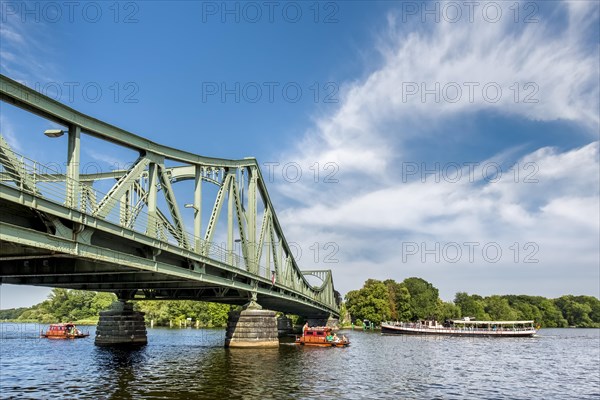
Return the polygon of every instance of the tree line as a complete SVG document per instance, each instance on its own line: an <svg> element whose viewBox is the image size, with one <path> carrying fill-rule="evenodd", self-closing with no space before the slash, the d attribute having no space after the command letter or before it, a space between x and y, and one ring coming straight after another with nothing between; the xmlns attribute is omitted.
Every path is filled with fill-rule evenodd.
<svg viewBox="0 0 600 400"><path fill-rule="evenodd" d="M361 289L348 292L342 305L342 316L348 314L353 321L368 320L376 324L389 320L412 321L423 319L435 319L439 321L469 317L479 320L532 320L544 327L591 327L600 328L600 301L597 297L567 295L554 299L539 296L517 295L495 295L484 297L474 294L470 295L464 292L457 292L453 302L444 302L439 297L439 291L430 283L420 278L410 277L399 283L391 279L383 281L368 279ZM48 323L62 322L97 323L100 312L109 308L112 302L116 301L116 296L111 293L95 292L55 288L51 292L48 299L32 307L0 310L0 320ZM165 301L149 301L143 300L134 302L134 308L145 313L146 322L153 321L155 326L178 326L191 317L194 324L204 327L225 327L231 306L222 304L187 300ZM300 320L295 316L291 316L295 324Z"/></svg>
<svg viewBox="0 0 600 400"><path fill-rule="evenodd" d="M354 322L366 319L377 324L387 320L412 321L423 319L434 319L440 321L465 317L472 317L478 320L532 320L544 327L589 327L600 328L600 300L592 296L579 296L567 295L554 299L550 299L540 296L516 295L495 295L484 297L474 294L470 295L464 292L457 292L453 302L444 302L439 297L439 291L430 283L420 278L410 277L399 283L391 279L383 281L368 279L362 288L348 292L345 298L345 308Z"/></svg>
<svg viewBox="0 0 600 400"><path fill-rule="evenodd" d="M47 323L68 322L88 323L92 324L97 323L100 311L107 310L117 298L114 294L109 293L53 288L47 300L28 308L17 308L5 310L0 310L0 320ZM197 301L179 300L175 301L134 301L134 309L144 312L147 323L153 320L155 325L169 326L171 324L178 326L190 317L195 325L198 320L198 325L204 327L216 327L225 326L231 306L222 304Z"/></svg>

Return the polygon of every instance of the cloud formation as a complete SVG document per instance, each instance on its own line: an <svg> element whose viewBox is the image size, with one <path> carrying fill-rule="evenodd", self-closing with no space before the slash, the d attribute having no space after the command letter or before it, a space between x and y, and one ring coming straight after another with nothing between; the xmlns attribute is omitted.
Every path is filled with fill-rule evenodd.
<svg viewBox="0 0 600 400"><path fill-rule="evenodd" d="M339 184L315 183L309 180L293 184L283 183L275 187L279 195L293 199L295 205L279 212L288 236L305 244L334 242L339 246L338 263L324 264L306 256L299 262L304 267L334 268L337 287L344 292L359 287L368 277L401 279L414 275L429 278L449 300L456 291L491 293L527 293L553 296L568 292L597 294L599 273L599 148L597 139L599 123L599 53L595 35L599 14L598 3L589 2L554 3L551 10L541 10L536 23L516 24L511 17L493 23L483 20L431 23L408 19L401 8L388 14L388 25L378 44L384 61L363 80L349 84L339 108L331 115L322 117L290 153L282 155L282 159L298 161L302 165L331 162L339 166ZM500 134L477 125L477 116L496 115L500 121L525 120L541 124L568 121L588 144L583 146L550 147L541 136L533 138L526 133L508 148L498 142L494 158L462 152L453 163L415 162L413 152L427 141L446 141L451 146L460 146L460 140L448 140L449 133L464 141L468 139L455 123L468 121L478 135L487 135L492 146ZM503 252L501 259L490 263L491 256L470 262L464 243L497 244ZM442 250L449 243L458 243L464 255L456 261ZM438 263L433 254L423 259L421 250L435 249L436 243L440 246ZM418 243L417 253L404 259L407 243ZM533 140L536 150L523 155L522 146ZM510 15L509 4L503 4L505 15ZM437 174L421 171L438 169ZM523 262L526 257L537 262Z"/></svg>

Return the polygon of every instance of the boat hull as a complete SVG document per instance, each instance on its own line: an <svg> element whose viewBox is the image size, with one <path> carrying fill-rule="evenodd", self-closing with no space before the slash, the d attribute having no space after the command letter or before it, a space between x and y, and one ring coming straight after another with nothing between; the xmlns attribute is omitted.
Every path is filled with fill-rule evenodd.
<svg viewBox="0 0 600 400"><path fill-rule="evenodd" d="M336 343L332 342L303 342L297 339L296 344L303 346L312 347L348 347L350 343L348 342L340 342Z"/></svg>
<svg viewBox="0 0 600 400"><path fill-rule="evenodd" d="M60 340L69 339L75 339L84 338L89 336L88 332L85 333L80 330L72 323L60 323L58 324L51 324L47 330L41 332L40 337L43 338Z"/></svg>
<svg viewBox="0 0 600 400"><path fill-rule="evenodd" d="M43 334L39 337L56 340L74 339L85 338L89 336L89 334L66 335L53 335Z"/></svg>
<svg viewBox="0 0 600 400"><path fill-rule="evenodd" d="M381 333L387 335L429 335L467 337L530 337L536 334L537 331L533 330L524 330L520 331L504 330L491 331L485 330L465 330L446 328L448 329L428 328L414 328L381 324Z"/></svg>

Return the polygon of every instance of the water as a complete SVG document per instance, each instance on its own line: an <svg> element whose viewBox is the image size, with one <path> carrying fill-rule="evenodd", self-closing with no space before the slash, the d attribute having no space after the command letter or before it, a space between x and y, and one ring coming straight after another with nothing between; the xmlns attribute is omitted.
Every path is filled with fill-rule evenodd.
<svg viewBox="0 0 600 400"><path fill-rule="evenodd" d="M133 351L99 348L93 345L94 327L90 328L90 338L75 340L51 340L35 338L41 328L33 324L0 324L0 398L43 398L130 399L399 399L459 399L470 398L505 399L600 399L600 330L582 329L542 329L535 338L473 338L385 336L375 333L343 331L353 341L349 348L307 348L284 343L277 349L223 349L224 330L166 329L148 329L149 346Z"/></svg>

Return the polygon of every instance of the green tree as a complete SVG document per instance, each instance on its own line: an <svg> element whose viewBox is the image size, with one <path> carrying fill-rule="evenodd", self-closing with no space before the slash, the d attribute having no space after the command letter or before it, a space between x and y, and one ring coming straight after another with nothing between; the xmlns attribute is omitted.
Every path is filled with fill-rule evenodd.
<svg viewBox="0 0 600 400"><path fill-rule="evenodd" d="M492 320L516 320L518 317L518 313L512 309L507 299L497 295L495 295L485 298L486 305L485 310L491 319Z"/></svg>
<svg viewBox="0 0 600 400"><path fill-rule="evenodd" d="M381 323L381 321L388 320L391 316L389 297L389 290L383 282L369 278L361 289L349 292L346 296L346 303L353 320L362 320L367 319L377 324Z"/></svg>
<svg viewBox="0 0 600 400"><path fill-rule="evenodd" d="M406 279L402 282L408 290L410 297L410 309L413 319L425 319L434 317L437 310L439 291L430 283L420 278L412 277Z"/></svg>
<svg viewBox="0 0 600 400"><path fill-rule="evenodd" d="M435 313L435 317L437 321L444 321L454 319L459 319L461 316L461 309L453 303L449 302L445 302L438 298L438 300Z"/></svg>
<svg viewBox="0 0 600 400"><path fill-rule="evenodd" d="M386 286L388 290L388 299L390 311L390 318L393 320L399 320L399 317L397 307L397 303L396 301L397 295L401 288L400 284L391 279L388 279L383 282Z"/></svg>
<svg viewBox="0 0 600 400"><path fill-rule="evenodd" d="M465 292L458 292L455 296L454 304L459 307L461 311L461 315L464 317L471 317L477 320L490 320L489 315L485 311L485 302L481 296L475 295L470 296Z"/></svg>
<svg viewBox="0 0 600 400"><path fill-rule="evenodd" d="M411 297L410 293L405 285L401 284L398 292L396 292L396 308L399 321L409 321L413 319L413 315L411 311Z"/></svg>
<svg viewBox="0 0 600 400"><path fill-rule="evenodd" d="M194 321L199 321L199 324L204 327L214 327L226 325L228 316L231 306L224 304L187 300L153 300L149 301L140 301L136 302L136 309L145 313L146 322L154 321L155 325L167 325L171 322L176 326L186 323L186 319L190 318Z"/></svg>

